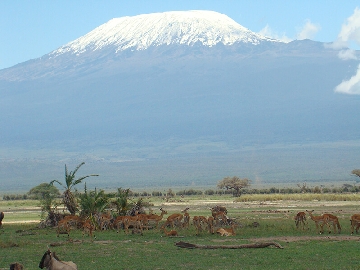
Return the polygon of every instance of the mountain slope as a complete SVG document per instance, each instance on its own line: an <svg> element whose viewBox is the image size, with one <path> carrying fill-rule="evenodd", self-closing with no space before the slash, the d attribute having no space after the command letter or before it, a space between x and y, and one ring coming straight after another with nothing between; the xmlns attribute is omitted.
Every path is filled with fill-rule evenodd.
<svg viewBox="0 0 360 270"><path fill-rule="evenodd" d="M336 156L332 157L330 169L319 157L325 145L337 145L338 141L355 142L360 136L358 110L360 101L355 97L333 93L333 89L343 80L351 77L357 69L357 60L341 61L337 56L338 51L325 48L323 43L306 40L283 43L262 37L235 23L224 15L210 12L191 11L144 15L112 20L80 38L42 57L0 71L0 127L1 160L17 160L20 155L24 165L34 156L46 164L49 160L63 168L63 162L91 161L96 168L113 168L115 172L104 171L96 172L112 178L105 180L112 183L118 181L118 175L126 175L123 186L134 179L148 179L153 163L157 170L151 173L151 181L169 176L166 166L187 160L176 174L175 181L202 183L231 174L238 174L242 177L289 181L309 179L309 173L320 169L315 178L330 179L344 170L344 179L349 176L343 164L356 165L357 160L347 155L348 150L341 152L342 163L336 163ZM3 164L3 179L16 180L14 165L10 161ZM310 145L312 150L298 159L303 145ZM261 164L261 152L274 157ZM131 165L122 171L124 159ZM203 166L216 159L216 166ZM38 179L36 173L29 172L33 179ZM313 149L321 149L315 156ZM153 29L146 28L153 23Z"/></svg>

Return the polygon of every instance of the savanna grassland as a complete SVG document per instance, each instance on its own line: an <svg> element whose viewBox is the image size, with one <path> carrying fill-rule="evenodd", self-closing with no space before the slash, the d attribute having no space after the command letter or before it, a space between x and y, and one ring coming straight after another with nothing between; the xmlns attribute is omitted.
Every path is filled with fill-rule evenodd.
<svg viewBox="0 0 360 270"><path fill-rule="evenodd" d="M198 236L193 225L188 229L178 229L179 237L167 237L157 229L145 230L142 235L128 233L121 231L117 234L116 230L95 231L96 239L92 241L88 236L82 236L81 230L71 230L69 240L66 235L57 236L54 228L39 229L40 212L36 201L0 201L0 210L5 212L3 226L0 230L0 267L7 269L12 262L21 262L26 269L37 269L41 258L48 247L65 261L73 261L78 265L78 269L177 269L181 268L206 269L359 269L358 258L359 236L350 234L350 216L355 213L360 213L359 204L360 197L352 200L321 200L309 197L305 200L262 199L256 195L245 195L237 202L230 196L209 197L205 196L186 196L167 202L157 198L145 199L153 204L152 208L158 215L160 206L169 212L165 217L188 207L190 216L200 215L211 216L209 208L215 205L227 206L229 218L235 218L238 225L235 236L223 237L203 231ZM317 234L314 222L307 217L308 227L304 230L296 229L293 217L296 213L305 210L315 210L314 214L332 213L338 217L342 226L342 234ZM278 242L284 249L273 247L246 249L185 249L174 246L180 241L201 245L236 245L260 242ZM253 226L254 222L260 223L258 227Z"/></svg>

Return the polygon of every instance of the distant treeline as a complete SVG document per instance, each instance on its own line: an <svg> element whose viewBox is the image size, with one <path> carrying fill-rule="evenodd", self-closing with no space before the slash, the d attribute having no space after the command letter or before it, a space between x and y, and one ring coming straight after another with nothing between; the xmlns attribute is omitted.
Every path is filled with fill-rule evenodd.
<svg viewBox="0 0 360 270"><path fill-rule="evenodd" d="M261 189L252 189L248 188L242 190L242 194L289 194L312 193L316 194L325 193L355 193L360 192L360 187L348 184L345 184L341 187L336 187L330 188L322 186L310 187L305 186L297 188L278 188L274 187ZM175 192L170 189L167 191L155 191L149 192L145 191L141 192L136 192L130 191L128 196L137 197L166 197L200 195L205 195L209 196L218 195L232 195L234 190L229 190L209 189L205 190L187 189ZM11 195L5 194L7 195L3 195L3 200L18 200L37 199L27 194L9 194ZM107 195L112 198L114 194L110 193Z"/></svg>

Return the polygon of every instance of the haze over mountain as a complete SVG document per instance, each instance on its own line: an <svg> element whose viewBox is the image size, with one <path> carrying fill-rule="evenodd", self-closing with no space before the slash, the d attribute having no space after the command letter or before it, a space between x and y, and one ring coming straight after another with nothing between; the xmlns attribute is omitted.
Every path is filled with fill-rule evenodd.
<svg viewBox="0 0 360 270"><path fill-rule="evenodd" d="M83 161L91 165L86 170L102 175L89 184L106 187L193 185L215 185L218 180L229 175L247 177L258 183L309 181L350 181L349 172L359 164L359 98L333 92L338 84L354 75L358 65L355 59L344 61L338 58L339 51L310 40L298 40L287 43L265 37L250 31L225 15L210 11L177 11L113 19L81 37L43 56L0 71L1 155L1 177L5 189L16 189L19 181L25 187L59 178L63 175L63 165L74 166Z"/></svg>

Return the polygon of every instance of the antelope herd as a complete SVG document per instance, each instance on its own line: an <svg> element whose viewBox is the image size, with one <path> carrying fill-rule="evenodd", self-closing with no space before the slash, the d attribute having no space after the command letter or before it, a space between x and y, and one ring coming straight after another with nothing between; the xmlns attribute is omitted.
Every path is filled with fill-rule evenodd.
<svg viewBox="0 0 360 270"><path fill-rule="evenodd" d="M154 228L159 229L167 236L178 236L178 229L189 229L191 223L194 227L197 235L206 232L213 234L217 233L222 236L231 236L236 234L235 230L238 225L234 219L230 219L227 215L228 213L226 208L221 206L210 207L211 216L193 216L190 224L191 219L188 207L178 213L174 213L165 218L167 211L160 207L161 213L158 215L153 213L149 214L135 212L135 215L121 216L114 218L109 214L102 214L83 220L77 216L68 215L58 222L57 229L57 235L64 233L69 236L71 230L75 228L82 228L84 236L86 234L95 239L94 230L103 230L114 229L118 232L123 229L126 234L130 233L129 228L133 234L143 234L143 230L149 230L149 228ZM329 233L341 233L341 226L337 217L331 214L327 213L317 216L313 215L314 210L306 210L306 212L298 212L294 217L296 229L309 229L309 226L306 215L315 223L316 229L319 234L323 234L325 225ZM351 234L358 233L360 226L360 214L356 214L351 217ZM164 221L160 229L159 224L163 219ZM169 226L170 230L166 230Z"/></svg>
<svg viewBox="0 0 360 270"><path fill-rule="evenodd" d="M137 211L135 215L119 216L114 218L109 214L101 214L90 217L84 218L74 215L65 215L58 223L56 227L56 231L58 238L60 234L65 234L70 238L70 231L76 229L82 229L83 235L87 234L92 238L97 238L94 234L94 230L104 230L113 229L117 231L123 230L128 235L131 227L133 235L135 233L143 234L143 230L149 230L149 228L154 228L159 229L167 236L178 236L176 229L189 229L191 218L187 207L179 213L174 213L165 218L164 217L168 212L162 208L160 208L161 213L159 215L155 214L149 214L141 213ZM192 216L192 224L194 225L197 235L206 231L212 234L216 232L224 236L235 235L234 228L235 221L231 221L227 216L227 208L220 206L211 207L211 216L207 217L203 216ZM220 227L229 225L232 227L230 229L222 228ZM222 230L230 230L229 233L222 233ZM164 221L161 227L159 228L159 224L164 218ZM170 227L170 232L165 228Z"/></svg>
<svg viewBox="0 0 360 270"><path fill-rule="evenodd" d="M115 230L118 232L123 229L126 234L129 234L129 228L131 228L133 233L138 233L142 234L144 230L149 230L150 228L159 229L167 236L170 237L179 237L178 229L189 229L191 224L191 219L188 207L178 213L174 213L165 218L168 213L162 208L160 208L161 213L159 215L151 213L147 214L135 211L135 215L121 216L114 217L110 214L104 214L94 215L86 218L82 218L76 215L65 215L58 223L56 229L57 237L61 234L66 234L70 238L70 231L74 229L82 229L83 235L87 234L92 238L96 238L94 234L94 230ZM228 212L226 208L221 206L216 206L209 209L212 213L208 217L204 216L192 216L192 224L195 228L196 236L203 232L207 232L213 234L217 233L221 236L232 236L236 235L236 229L240 224L231 219L227 216ZM307 214L315 224L317 233L323 234L325 225L329 233L341 233L341 228L338 217L332 214L326 213L319 215L313 215L314 210L305 210L297 213L294 217L296 229L309 229L307 218ZM57 256L48 250L41 259L39 267L49 269L77 269L77 266L72 262L64 262L59 260ZM351 233L358 233L360 226L360 214L355 214L350 217ZM10 264L10 269L20 270L24 267L18 263ZM4 216L3 212L0 212L0 227ZM164 221L161 227L159 228L159 224L163 219Z"/></svg>

